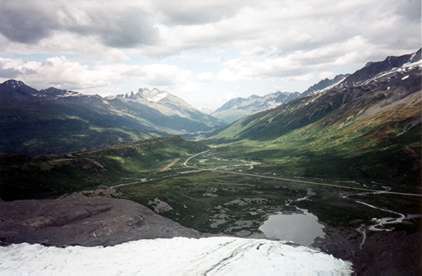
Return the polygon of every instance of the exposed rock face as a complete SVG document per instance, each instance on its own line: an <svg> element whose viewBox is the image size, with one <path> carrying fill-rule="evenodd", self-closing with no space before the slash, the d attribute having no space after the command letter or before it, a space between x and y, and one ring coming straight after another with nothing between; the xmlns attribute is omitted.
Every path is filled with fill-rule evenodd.
<svg viewBox="0 0 422 276"><path fill-rule="evenodd" d="M7 202L0 201L0 240L4 243L19 243L23 242L62 246L69 245L83 245L87 246L102 245L112 245L132 240L158 238L168 238L177 236L190 237L199 237L200 233L192 229L187 228L175 222L156 214L151 210L141 205L127 200L102 197L87 197L78 194L59 199L37 200L23 200Z"/></svg>
<svg viewBox="0 0 422 276"><path fill-rule="evenodd" d="M349 74L340 74L333 77L335 78L330 79L326 78L311 86L300 95L303 96L307 96L321 92L322 92L338 84L343 81L343 80L349 76Z"/></svg>
<svg viewBox="0 0 422 276"><path fill-rule="evenodd" d="M356 274L360 276L385 275L422 275L422 263L420 262L422 249L422 237L419 232L411 233L407 233L403 231L379 232L369 232L365 243L361 249L360 244L362 240L360 233L353 229L340 227L336 228L325 225L325 232L326 234L324 238L319 238L313 245L321 249L322 251L333 255L334 257L349 261L353 264L353 269Z"/></svg>
<svg viewBox="0 0 422 276"><path fill-rule="evenodd" d="M406 64L418 62L421 58L421 48L419 50L413 53L400 56L390 56L386 58L382 61L372 62L368 62L364 67L359 70L348 76L345 82L350 85L351 84L358 84L376 76L380 73L399 68Z"/></svg>
<svg viewBox="0 0 422 276"><path fill-rule="evenodd" d="M155 198L155 199L147 203L152 206L155 212L161 214L159 213L164 213L172 210L173 209L167 202L163 201L158 198Z"/></svg>

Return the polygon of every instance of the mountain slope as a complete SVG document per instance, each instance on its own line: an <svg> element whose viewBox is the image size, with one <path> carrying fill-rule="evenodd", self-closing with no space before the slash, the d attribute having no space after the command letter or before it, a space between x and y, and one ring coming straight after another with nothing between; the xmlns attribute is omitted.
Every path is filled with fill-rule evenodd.
<svg viewBox="0 0 422 276"><path fill-rule="evenodd" d="M364 67L358 70L351 75L347 77L346 82L347 84L358 85L370 81L374 77L383 72L390 73L394 72L403 66L406 68L405 64L411 64L417 62L421 60L421 49L420 49L414 53L404 55L400 56L390 56L382 61L376 62L371 62L367 63Z"/></svg>
<svg viewBox="0 0 422 276"><path fill-rule="evenodd" d="M0 140L0 153L25 153L29 154L52 153L61 153L102 147L117 143L135 141L141 139L170 134L183 134L188 132L207 131L218 125L219 121L193 109L176 97L168 95L159 101L150 104L144 98L133 101L118 97L111 99L103 98L97 95L84 95L76 92L50 88L43 90L36 90L19 81L10 80L0 84L0 129L2 133Z"/></svg>
<svg viewBox="0 0 422 276"><path fill-rule="evenodd" d="M280 163L299 174L326 176L331 175L377 178L402 178L414 184L420 176L421 123L422 123L420 107L422 103L421 79L422 75L421 63L417 58L419 52L398 58L391 57L379 62L370 63L349 76L339 84L323 92L294 100L275 109L259 113L238 121L223 130L214 137L223 141L232 140L240 141L239 144L249 148L253 155Z"/></svg>
<svg viewBox="0 0 422 276"><path fill-rule="evenodd" d="M294 99L299 96L299 92L276 92L263 96L253 95L247 98L235 98L230 100L224 104L212 113L213 116L222 120L228 123L230 123L239 119L258 112L274 108L282 104L290 101Z"/></svg>
<svg viewBox="0 0 422 276"><path fill-rule="evenodd" d="M311 86L300 95L303 96L308 96L317 93L322 92L332 87L337 85L344 80L350 75L348 74L340 74L333 77L335 78L330 79L326 78Z"/></svg>
<svg viewBox="0 0 422 276"><path fill-rule="evenodd" d="M202 131L208 131L217 127L222 126L222 122L213 117L203 113L197 110L181 99L167 92L161 91L157 89L140 89L137 93L132 93L120 95L115 97L109 98L110 103L116 108L124 111L134 116L143 118L153 126L157 126L163 131L174 134L183 134Z"/></svg>
<svg viewBox="0 0 422 276"><path fill-rule="evenodd" d="M125 116L113 108L99 96L88 96L77 93L52 88L38 91L18 81L11 80L0 84L0 127L3 134L0 138L0 152L40 153L48 151L52 153L72 151L86 148L99 147L109 144L125 141L131 141L149 137L160 134L152 128L142 123L136 118Z"/></svg>
<svg viewBox="0 0 422 276"><path fill-rule="evenodd" d="M0 155L0 198L4 200L10 200L36 198L43 198L62 195L68 193L84 190L94 189L101 185L105 186L128 182L128 179L137 180L155 177L161 167L178 158L186 159L190 155L208 149L203 143L182 140L178 135L169 137L148 139L131 143L115 145L90 151L74 152L70 154L29 156L25 155Z"/></svg>

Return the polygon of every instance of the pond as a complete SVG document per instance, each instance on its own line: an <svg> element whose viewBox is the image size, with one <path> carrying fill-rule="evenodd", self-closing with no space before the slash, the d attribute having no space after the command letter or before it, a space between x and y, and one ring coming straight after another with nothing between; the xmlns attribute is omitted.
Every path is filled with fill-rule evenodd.
<svg viewBox="0 0 422 276"><path fill-rule="evenodd" d="M297 208L297 213L279 213L270 215L266 221L261 225L259 229L267 238L294 242L303 245L311 245L315 239L315 238L324 236L323 225L319 223L318 218L314 215L306 210Z"/></svg>

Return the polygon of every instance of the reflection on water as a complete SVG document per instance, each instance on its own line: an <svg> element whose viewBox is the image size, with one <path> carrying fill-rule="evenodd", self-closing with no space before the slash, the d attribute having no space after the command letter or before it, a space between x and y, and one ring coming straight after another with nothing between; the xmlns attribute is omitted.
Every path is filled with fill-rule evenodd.
<svg viewBox="0 0 422 276"><path fill-rule="evenodd" d="M269 216L267 220L262 224L259 230L262 231L267 238L291 241L303 245L311 245L315 238L324 236L323 225L319 223L317 217L306 210L298 208L298 213L291 213L287 214L279 213Z"/></svg>

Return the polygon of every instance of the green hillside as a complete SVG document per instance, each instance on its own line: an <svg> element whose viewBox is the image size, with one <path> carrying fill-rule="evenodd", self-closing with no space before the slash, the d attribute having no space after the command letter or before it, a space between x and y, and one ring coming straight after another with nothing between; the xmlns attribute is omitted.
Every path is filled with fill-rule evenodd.
<svg viewBox="0 0 422 276"><path fill-rule="evenodd" d="M7 200L29 198L39 198L55 196L76 191L91 189L100 185L108 186L153 177L161 167L178 158L185 158L189 155L206 149L206 146L200 143L182 140L179 136L164 138L158 138L141 141L135 143L115 145L101 150L80 152L71 154L30 157L21 155L5 155L0 157L0 198Z"/></svg>
<svg viewBox="0 0 422 276"><path fill-rule="evenodd" d="M212 137L212 141L220 146L221 152L227 156L238 156L258 160L287 175L315 177L334 177L356 179L391 181L395 184L408 184L413 186L420 182L421 158L421 109L422 104L421 89L421 69L416 67L395 71L366 82L339 85L323 93L301 98L272 110L256 114L234 123Z"/></svg>
<svg viewBox="0 0 422 276"><path fill-rule="evenodd" d="M209 131L221 125L218 120L195 109L182 102L176 97L169 94L161 103L148 102L148 99L140 98L130 99L122 97L106 98L96 95L84 95L76 92L52 88L37 90L20 81L10 80L0 84L0 136L0 153L16 153L33 155L42 154L60 154L83 150L99 149L124 142L133 142L154 137Z"/></svg>

